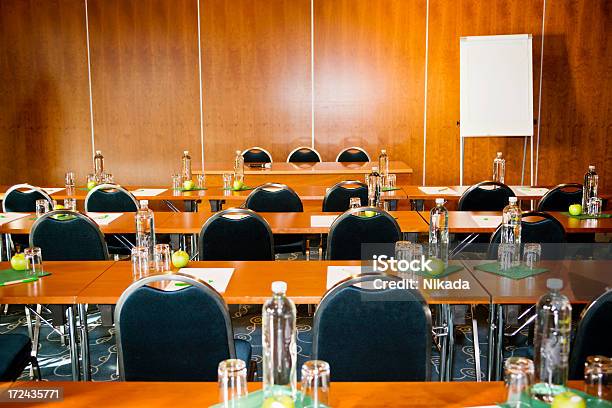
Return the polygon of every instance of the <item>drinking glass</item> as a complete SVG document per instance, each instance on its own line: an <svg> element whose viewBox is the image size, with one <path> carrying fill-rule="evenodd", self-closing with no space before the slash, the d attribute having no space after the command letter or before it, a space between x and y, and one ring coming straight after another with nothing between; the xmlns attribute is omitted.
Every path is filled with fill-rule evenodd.
<svg viewBox="0 0 612 408"><path fill-rule="evenodd" d="M388 174L387 179L387 187L390 188L395 188L396 186L396 174Z"/></svg>
<svg viewBox="0 0 612 408"><path fill-rule="evenodd" d="M88 186L90 182L98 183L97 182L95 174L91 173L89 174L88 174L86 179Z"/></svg>
<svg viewBox="0 0 612 408"><path fill-rule="evenodd" d="M74 172L70 171L69 171L65 173L65 188L69 190L69 189L73 189L75 187L75 183L76 177Z"/></svg>
<svg viewBox="0 0 612 408"><path fill-rule="evenodd" d="M601 214L602 208L602 199L597 197L591 197L588 202L588 207L587 211L588 215L594 215L596 216Z"/></svg>
<svg viewBox="0 0 612 408"><path fill-rule="evenodd" d="M39 218L47 212L49 212L49 204L48 200L44 199L38 199L40 200L36 200L35 205L36 213L36 217Z"/></svg>
<svg viewBox="0 0 612 408"><path fill-rule="evenodd" d="M422 259L424 252L423 245L422 245L418 243L413 243L410 249L410 261L417 260L422 261Z"/></svg>
<svg viewBox="0 0 612 408"><path fill-rule="evenodd" d="M76 211L76 199L74 198L65 198L64 201L64 206L66 210L75 211Z"/></svg>
<svg viewBox="0 0 612 408"><path fill-rule="evenodd" d="M385 175L381 174L380 177L381 184L381 188L385 188L389 187L388 182L388 175Z"/></svg>
<svg viewBox="0 0 612 408"><path fill-rule="evenodd" d="M533 383L534 375L534 365L532 360L522 357L510 357L505 361L504 380L507 392L507 404L513 407L529 407L530 405L521 401L521 394L524 392L528 392L530 387Z"/></svg>
<svg viewBox="0 0 612 408"><path fill-rule="evenodd" d="M41 248L37 247L29 247L24 250L24 252L26 263L26 269L28 276L35 277L42 275L43 270L42 255Z"/></svg>
<svg viewBox="0 0 612 408"><path fill-rule="evenodd" d="M219 401L227 408L237 408L241 406L240 398L244 397L248 395L247 384L247 372L245 362L239 359L229 359L220 362L218 366Z"/></svg>
<svg viewBox="0 0 612 408"><path fill-rule="evenodd" d="M361 198L359 197L351 197L349 201L349 208L357 208L361 207Z"/></svg>
<svg viewBox="0 0 612 408"><path fill-rule="evenodd" d="M197 186L200 190L201 189L205 188L205 175L203 174L198 174L197 177Z"/></svg>
<svg viewBox="0 0 612 408"><path fill-rule="evenodd" d="M302 367L302 408L317 408L328 405L330 385L330 367L327 362L320 360L311 360L305 362Z"/></svg>
<svg viewBox="0 0 612 408"><path fill-rule="evenodd" d="M52 210L56 210L56 208L58 204L57 205L57 200L53 199L51 203Z"/></svg>
<svg viewBox="0 0 612 408"><path fill-rule="evenodd" d="M523 258L526 266L531 269L534 269L540 261L541 257L541 245L537 243L525 243L523 250Z"/></svg>
<svg viewBox="0 0 612 408"><path fill-rule="evenodd" d="M395 259L399 261L399 260L403 260L410 261L412 253L412 242L408 241L397 241L395 244Z"/></svg>
<svg viewBox="0 0 612 408"><path fill-rule="evenodd" d="M609 379L612 377L612 359L601 355L587 357L585 364L584 374L585 382L585 392L604 400L612 400L612 386Z"/></svg>
<svg viewBox="0 0 612 408"><path fill-rule="evenodd" d="M167 244L156 244L154 248L154 255L155 271L158 273L163 273L167 272L171 270L170 261L171 263L171 257L170 246Z"/></svg>
<svg viewBox="0 0 612 408"><path fill-rule="evenodd" d="M378 207L383 210L387 212L389 211L389 201L384 200L380 200Z"/></svg>
<svg viewBox="0 0 612 408"><path fill-rule="evenodd" d="M102 176L102 183L105 184L114 184L114 177L112 173L103 173Z"/></svg>
<svg viewBox="0 0 612 408"><path fill-rule="evenodd" d="M172 188L176 193L176 191L180 191L182 186L181 176L180 175L175 173L175 174L172 175Z"/></svg>
<svg viewBox="0 0 612 408"><path fill-rule="evenodd" d="M148 247L142 246L134 246L131 250L132 271L133 275L133 280L135 281L148 275L149 267L149 254Z"/></svg>
<svg viewBox="0 0 612 408"><path fill-rule="evenodd" d="M222 177L223 177L223 189L226 190L230 190L232 186L232 178L233 174L231 173L224 173Z"/></svg>
<svg viewBox="0 0 612 408"><path fill-rule="evenodd" d="M498 247L498 261L500 270L506 270L510 269L513 265L514 260L516 251L517 251L516 244L510 243L501 243Z"/></svg>

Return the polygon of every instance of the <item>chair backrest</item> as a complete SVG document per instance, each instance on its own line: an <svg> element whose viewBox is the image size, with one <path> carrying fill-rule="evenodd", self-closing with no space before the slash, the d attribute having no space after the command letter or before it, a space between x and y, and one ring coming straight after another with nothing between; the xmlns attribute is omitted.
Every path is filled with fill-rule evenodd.
<svg viewBox="0 0 612 408"><path fill-rule="evenodd" d="M248 209L232 208L213 214L203 226L199 236L199 252L201 260L244 260L274 260L274 244L273 235L269 225L266 220L256 213Z"/></svg>
<svg viewBox="0 0 612 408"><path fill-rule="evenodd" d="M296 192L285 184L273 183L266 183L256 188L250 193L245 202L246 208L258 212L303 212L303 205L300 198Z"/></svg>
<svg viewBox="0 0 612 408"><path fill-rule="evenodd" d="M606 292L588 306L583 312L580 320L577 326L574 342L571 348L571 352L569 364L569 378L573 380L584 379L584 364L588 356L597 355L612 357L612 289L608 289Z"/></svg>
<svg viewBox="0 0 612 408"><path fill-rule="evenodd" d="M124 291L116 305L115 316L120 379L131 381L216 381L218 363L229 358L236 358L233 334L228 308L220 295L209 285L197 279L181 274L174 275L154 275L135 282ZM149 284L176 281L191 285L177 291L166 291L148 286Z"/></svg>
<svg viewBox="0 0 612 408"><path fill-rule="evenodd" d="M364 182L350 180L340 182L331 187L325 194L322 205L322 211L327 212L342 212L349 209L350 198L357 197L361 198L361 205L367 205L368 201L368 187Z"/></svg>
<svg viewBox="0 0 612 408"><path fill-rule="evenodd" d="M335 162L367 162L371 161L369 155L364 149L359 147L355 146L343 149L338 155Z"/></svg>
<svg viewBox="0 0 612 408"><path fill-rule="evenodd" d="M320 359L328 362L333 369L333 381L429 381L432 325L430 309L418 290L410 289L372 289L380 286L384 281L398 281L398 277L385 274L371 273L349 278L337 284L325 294L314 315L313 330L313 359Z"/></svg>
<svg viewBox="0 0 612 408"><path fill-rule="evenodd" d="M46 213L34 222L29 235L29 246L41 248L44 260L55 261L94 260L105 260L109 259L108 249L102 232L99 227L92 219L85 215L77 212L66 210L57 210Z"/></svg>
<svg viewBox="0 0 612 408"><path fill-rule="evenodd" d="M314 148L306 147L298 147L289 153L287 158L287 162L300 162L305 163L318 162L322 161L320 154Z"/></svg>
<svg viewBox="0 0 612 408"><path fill-rule="evenodd" d="M521 243L561 244L566 242L565 235L565 231L562 224L553 216L545 212L534 211L530 212L526 212L522 214L521 231ZM496 259L498 246L501 241L501 224L492 235L489 248L489 257ZM558 259L562 254L562 248L554 246L543 245L542 250L542 259ZM539 220L531 221L524 220L529 217L537 217Z"/></svg>
<svg viewBox="0 0 612 408"><path fill-rule="evenodd" d="M515 196L514 192L505 184L493 181L484 181L470 187L464 192L459 201L458 206L458 211L501 211L504 207L508 205L508 198Z"/></svg>
<svg viewBox="0 0 612 408"><path fill-rule="evenodd" d="M368 243L394 243L401 239L401 230L396 220L388 213L380 209L373 207L361 207L348 210L337 218L330 227L327 242L326 258L330 260L359 260L362 258L361 253L361 244ZM364 213L369 212L368 216Z"/></svg>
<svg viewBox="0 0 612 408"><path fill-rule="evenodd" d="M51 207L52 204L52 200L49 194L45 192L42 188L36 187L29 184L19 184L11 186L5 193L2 203L3 212L36 212L36 201L40 199L46 199L49 203Z"/></svg>
<svg viewBox="0 0 612 408"><path fill-rule="evenodd" d="M85 211L92 212L136 212L139 207L137 199L128 191L124 188L118 185L110 184L103 184L97 186L90 190L85 199L85 203L84 205Z"/></svg>
<svg viewBox="0 0 612 408"><path fill-rule="evenodd" d="M538 204L538 211L568 211L569 206L573 204L581 204L582 200L582 196L583 186L576 183L570 183L566 184L561 184L548 191L540 200Z"/></svg>
<svg viewBox="0 0 612 408"><path fill-rule="evenodd" d="M266 150L260 147L252 147L245 150L241 153L244 159L244 163L272 163L272 157L270 153Z"/></svg>

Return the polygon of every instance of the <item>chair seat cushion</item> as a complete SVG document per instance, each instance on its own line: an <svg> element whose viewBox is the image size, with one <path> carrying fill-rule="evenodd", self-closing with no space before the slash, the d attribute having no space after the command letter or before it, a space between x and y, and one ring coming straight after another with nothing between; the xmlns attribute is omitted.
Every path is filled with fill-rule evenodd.
<svg viewBox="0 0 612 408"><path fill-rule="evenodd" d="M0 381L13 381L19 376L29 361L31 350L31 341L28 336L19 334L5 334L0 336Z"/></svg>
<svg viewBox="0 0 612 408"><path fill-rule="evenodd" d="M251 345L248 341L239 339L234 339L235 348L236 354L236 358L242 360L246 363L247 369L248 369L252 354L252 349Z"/></svg>

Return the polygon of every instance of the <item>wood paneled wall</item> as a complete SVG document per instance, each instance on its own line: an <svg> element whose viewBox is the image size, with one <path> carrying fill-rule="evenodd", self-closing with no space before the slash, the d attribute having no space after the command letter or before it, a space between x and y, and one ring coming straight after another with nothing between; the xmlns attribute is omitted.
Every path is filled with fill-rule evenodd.
<svg viewBox="0 0 612 408"><path fill-rule="evenodd" d="M539 77L542 69L542 112L540 119L539 182L546 184L580 180L588 164L596 164L605 190L612 173L612 155L610 101L612 97L609 33L611 4L603 0L547 1L544 37L542 32L543 0L455 0L314 0L312 21L309 0L87 0L90 42L94 144L106 154L107 165L121 183L168 184L169 174L178 169L182 150L189 149L198 168L202 149L200 126L204 129L205 161L230 161L234 150L256 145L269 149L276 160L283 160L294 147L311 144L313 95L315 146L326 160L333 160L341 147L361 144L375 157L380 148L388 148L392 157L406 161L415 169L414 183L422 182L424 126L426 131L426 184L456 184L459 179L459 37L471 35L533 33L534 117L538 116ZM89 102L85 0L1 0L0 11L0 185L25 181L41 184L61 182L64 171L72 168L83 179L90 169L92 147ZM498 149L506 153L509 184L519 183L523 144L520 138L469 139L466 143L465 182L490 178L492 158ZM202 81L203 123L200 119L200 73ZM543 64L540 68L542 37L544 41ZM201 72L199 68L198 45L202 56ZM198 16L202 27L198 44ZM429 46L425 45L426 28L429 32ZM314 29L311 50L311 22Z"/></svg>

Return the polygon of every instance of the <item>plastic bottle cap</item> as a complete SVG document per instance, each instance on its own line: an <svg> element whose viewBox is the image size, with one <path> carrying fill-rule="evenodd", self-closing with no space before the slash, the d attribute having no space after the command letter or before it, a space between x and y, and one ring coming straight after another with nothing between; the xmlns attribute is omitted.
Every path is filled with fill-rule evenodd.
<svg viewBox="0 0 612 408"><path fill-rule="evenodd" d="M595 170L595 166L593 165L589 165L589 170Z"/></svg>
<svg viewBox="0 0 612 408"><path fill-rule="evenodd" d="M381 149L381 153L386 153L386 149Z"/></svg>
<svg viewBox="0 0 612 408"><path fill-rule="evenodd" d="M101 150L96 150L96 154L99 155L101 154Z"/></svg>
<svg viewBox="0 0 612 408"><path fill-rule="evenodd" d="M443 205L445 201L443 198L436 198L435 201L436 205Z"/></svg>
<svg viewBox="0 0 612 408"><path fill-rule="evenodd" d="M502 152L497 152L497 157L501 157L502 156Z"/></svg>
<svg viewBox="0 0 612 408"><path fill-rule="evenodd" d="M140 200L140 204L141 206L146 205L148 205L148 202L150 201L146 200Z"/></svg>
<svg viewBox="0 0 612 408"><path fill-rule="evenodd" d="M240 155L241 153L241 151L240 150L236 150L236 155Z"/></svg>
<svg viewBox="0 0 612 408"><path fill-rule="evenodd" d="M559 290L563 288L563 282L561 279L553 278L549 278L551 279L547 279L546 284L547 288L553 290Z"/></svg>
<svg viewBox="0 0 612 408"><path fill-rule="evenodd" d="M184 153L184 155L188 155L190 153L186 150L182 153Z"/></svg>
<svg viewBox="0 0 612 408"><path fill-rule="evenodd" d="M287 289L287 283L283 281L273 281L271 287L273 293L286 293Z"/></svg>
<svg viewBox="0 0 612 408"><path fill-rule="evenodd" d="M517 197L509 197L509 203L513 204L517 202Z"/></svg>
<svg viewBox="0 0 612 408"><path fill-rule="evenodd" d="M372 166L372 170L373 172L377 172L378 170L378 166Z"/></svg>

